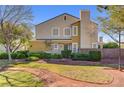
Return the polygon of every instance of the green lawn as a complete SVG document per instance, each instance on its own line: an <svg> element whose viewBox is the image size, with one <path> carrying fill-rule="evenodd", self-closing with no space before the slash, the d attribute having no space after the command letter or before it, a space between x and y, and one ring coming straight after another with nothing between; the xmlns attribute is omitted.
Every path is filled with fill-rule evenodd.
<svg viewBox="0 0 124 93"><path fill-rule="evenodd" d="M24 63L14 65L14 67L26 67L30 68L29 67L33 68L37 68L46 69L53 72L60 74L60 75L68 77L74 79L78 80L91 82L98 83L106 83L111 81L112 79L112 77L110 75L106 74L102 71L100 67L96 66L77 66L63 65L53 64L41 63L43 64L35 62L29 62L31 63L22 64Z"/></svg>
<svg viewBox="0 0 124 93"><path fill-rule="evenodd" d="M43 82L39 80L40 79L36 77L31 74L26 72L14 71L2 71L4 72L0 72L0 87L7 87L11 86L20 87L26 87L24 86L28 87L43 86L44 86L44 83Z"/></svg>

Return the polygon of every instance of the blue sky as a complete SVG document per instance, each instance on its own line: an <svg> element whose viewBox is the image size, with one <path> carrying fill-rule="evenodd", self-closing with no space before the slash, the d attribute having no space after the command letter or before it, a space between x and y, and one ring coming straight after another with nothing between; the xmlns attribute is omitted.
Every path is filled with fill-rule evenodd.
<svg viewBox="0 0 124 93"><path fill-rule="evenodd" d="M60 14L64 13L68 13L77 17L78 17L80 16L79 11L82 10L90 10L91 14L91 19L97 23L98 23L98 19L97 21L98 16L105 16L104 12L103 14L101 13L97 10L97 6L91 5L87 6L89 5L42 5L40 6L32 6L32 10L34 17L33 24L37 24L49 19L54 17ZM99 30L99 36L103 36L105 42L111 40L110 38L103 33L102 34Z"/></svg>

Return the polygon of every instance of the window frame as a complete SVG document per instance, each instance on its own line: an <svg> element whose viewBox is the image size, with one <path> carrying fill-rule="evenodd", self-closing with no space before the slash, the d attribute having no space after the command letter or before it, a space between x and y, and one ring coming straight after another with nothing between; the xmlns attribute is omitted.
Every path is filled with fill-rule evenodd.
<svg viewBox="0 0 124 93"><path fill-rule="evenodd" d="M71 34L71 27L65 27L63 30L63 35L66 37L71 36L72 32ZM66 29L69 28L70 30L70 35L66 35L65 32L66 30L64 29Z"/></svg>
<svg viewBox="0 0 124 93"><path fill-rule="evenodd" d="M78 36L78 26L72 26L72 35L74 36ZM76 27L76 34L75 34L74 30L75 32L74 27Z"/></svg>
<svg viewBox="0 0 124 93"><path fill-rule="evenodd" d="M94 43L92 43L92 48L96 48L97 50L98 46L98 43L96 42ZM96 47L94 47L95 44Z"/></svg>
<svg viewBox="0 0 124 93"><path fill-rule="evenodd" d="M52 36L60 36L60 28L58 27L52 27ZM58 29L58 35L54 35L53 32L54 34L54 29Z"/></svg>

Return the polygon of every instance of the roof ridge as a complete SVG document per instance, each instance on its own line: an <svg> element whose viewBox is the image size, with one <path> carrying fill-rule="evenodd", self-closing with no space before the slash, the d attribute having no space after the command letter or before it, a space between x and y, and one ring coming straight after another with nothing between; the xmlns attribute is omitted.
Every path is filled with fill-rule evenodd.
<svg viewBox="0 0 124 93"><path fill-rule="evenodd" d="M79 19L79 18L68 13L64 13L60 14L54 17L42 22L38 24L35 25L39 25L46 22L56 18L65 14L73 17Z"/></svg>

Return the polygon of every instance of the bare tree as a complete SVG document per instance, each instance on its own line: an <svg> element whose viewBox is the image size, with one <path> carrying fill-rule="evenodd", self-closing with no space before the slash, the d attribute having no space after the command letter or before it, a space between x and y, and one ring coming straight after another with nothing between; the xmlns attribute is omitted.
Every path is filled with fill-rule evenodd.
<svg viewBox="0 0 124 93"><path fill-rule="evenodd" d="M0 6L0 40L1 38L0 43L2 43L4 45L8 54L9 61L10 61L12 60L11 56L12 48L14 45L14 43L19 44L15 49L16 50L21 44L24 39L23 37L25 37L25 40L27 36L28 38L28 34L26 34L30 28L30 25L33 17L32 14L31 7L29 6Z"/></svg>

